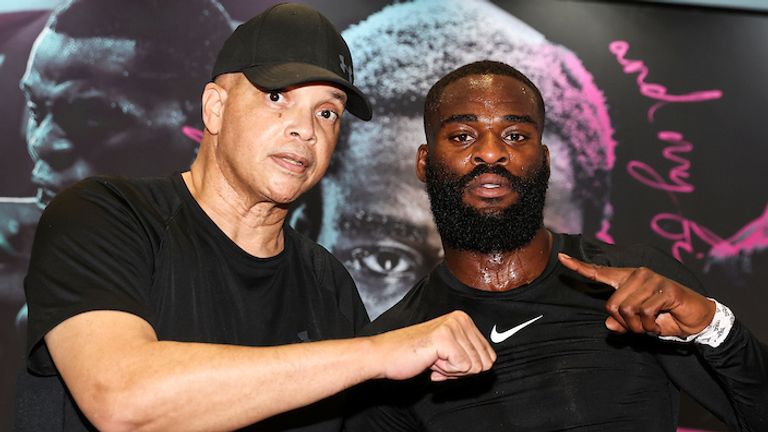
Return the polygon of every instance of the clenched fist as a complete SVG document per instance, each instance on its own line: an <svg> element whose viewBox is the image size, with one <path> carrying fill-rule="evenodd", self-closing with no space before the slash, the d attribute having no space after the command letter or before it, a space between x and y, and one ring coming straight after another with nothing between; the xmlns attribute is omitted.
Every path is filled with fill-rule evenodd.
<svg viewBox="0 0 768 432"><path fill-rule="evenodd" d="M413 377L427 369L431 369L431 380L441 381L479 373L490 369L496 358L495 352L467 314L461 311L455 311L423 323L371 337L377 356L376 360L382 365L379 377L399 380Z"/></svg>

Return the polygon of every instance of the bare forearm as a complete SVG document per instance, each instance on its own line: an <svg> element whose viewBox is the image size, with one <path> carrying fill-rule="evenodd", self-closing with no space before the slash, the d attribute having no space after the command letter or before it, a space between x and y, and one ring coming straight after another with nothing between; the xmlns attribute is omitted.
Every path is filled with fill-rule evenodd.
<svg viewBox="0 0 768 432"><path fill-rule="evenodd" d="M319 400L370 378L407 379L431 367L434 380L450 379L489 370L495 358L494 352L466 314L455 312L415 326L366 338L329 341L271 347L251 347L158 341L153 329L144 321L130 314L112 311L94 311L78 315L63 322L49 332L45 339L56 366L78 405L95 426L103 430L226 430L238 428Z"/></svg>
<svg viewBox="0 0 768 432"><path fill-rule="evenodd" d="M322 399L376 375L376 371L367 365L374 363L365 357L371 352L369 339L354 339L260 348L191 343L161 342L147 342L113 368L125 379L113 381L109 386L98 386L104 389L101 402L112 408L101 411L112 419L94 419L98 423L133 430L230 430L245 426L269 417Z"/></svg>

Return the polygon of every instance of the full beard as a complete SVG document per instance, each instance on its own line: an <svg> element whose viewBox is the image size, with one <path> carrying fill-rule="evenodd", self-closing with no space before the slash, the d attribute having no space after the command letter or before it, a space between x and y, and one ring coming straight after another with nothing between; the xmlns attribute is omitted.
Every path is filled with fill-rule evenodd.
<svg viewBox="0 0 768 432"><path fill-rule="evenodd" d="M426 187L434 220L445 247L483 253L493 253L514 251L530 243L536 233L543 225L543 213L550 170L545 160L526 177L517 177L498 165L478 165L469 174L459 177L450 172L442 165L428 158L426 166ZM463 198L468 183L477 176L485 173L497 174L507 179L518 196L517 202L502 210L490 213L483 213L464 203Z"/></svg>

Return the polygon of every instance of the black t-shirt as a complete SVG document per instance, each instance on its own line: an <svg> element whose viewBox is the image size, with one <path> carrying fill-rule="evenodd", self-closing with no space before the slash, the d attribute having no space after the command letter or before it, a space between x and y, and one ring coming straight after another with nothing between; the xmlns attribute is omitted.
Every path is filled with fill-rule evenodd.
<svg viewBox="0 0 768 432"><path fill-rule="evenodd" d="M266 346L351 337L369 320L350 275L329 252L285 225L285 249L273 258L258 258L246 253L222 232L194 200L179 174L167 178L128 179L111 177L90 178L59 194L46 209L38 226L25 287L29 307L28 342L29 349L28 368L37 375L55 376L57 372L42 338L54 327L69 317L91 310L120 310L141 317L152 326L159 340L184 341L252 346ZM315 409L306 407L301 415L280 416L253 429L276 430L320 422L322 426L306 430L339 430L339 400L328 400ZM60 389L43 394L20 396L19 423L30 420L30 404L62 405ZM67 411L77 413L76 407L65 406L62 418L50 424L64 424L63 430L79 430L87 424L81 414L67 416ZM48 406L45 416L56 416ZM67 395L65 405L73 404L71 397Z"/></svg>
<svg viewBox="0 0 768 432"><path fill-rule="evenodd" d="M678 412L678 385L732 426L746 420L754 430L768 430L765 349L737 322L725 343L717 349L698 348L692 344L669 343L648 335L615 335L605 327L605 302L615 290L609 286L587 280L561 265L555 256L559 251L597 264L627 267L645 266L694 289L701 290L695 278L672 258L652 248L638 247L623 249L585 241L580 236L554 235L553 251L545 271L532 283L506 292L486 292L469 287L457 280L443 263L408 293L404 299L377 319L365 333L376 333L428 320L454 310L466 311L489 340L499 356L491 371L476 376L437 383L430 382L427 373L404 383L371 383L361 389L362 412L347 421L349 431L674 431Z"/></svg>

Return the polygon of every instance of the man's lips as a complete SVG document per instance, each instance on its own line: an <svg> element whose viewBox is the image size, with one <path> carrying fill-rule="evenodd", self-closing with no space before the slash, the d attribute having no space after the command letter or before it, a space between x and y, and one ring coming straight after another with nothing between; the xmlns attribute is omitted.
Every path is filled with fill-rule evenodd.
<svg viewBox="0 0 768 432"><path fill-rule="evenodd" d="M282 152L271 155L273 161L282 167L294 173L301 174L305 172L309 165L309 160L306 158L294 153Z"/></svg>
<svg viewBox="0 0 768 432"><path fill-rule="evenodd" d="M465 189L468 192L482 198L497 198L508 194L513 191L509 180L502 176L490 173L486 173L477 176L468 183Z"/></svg>

